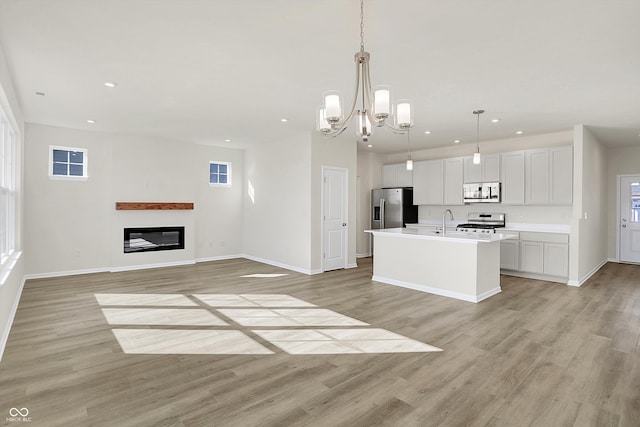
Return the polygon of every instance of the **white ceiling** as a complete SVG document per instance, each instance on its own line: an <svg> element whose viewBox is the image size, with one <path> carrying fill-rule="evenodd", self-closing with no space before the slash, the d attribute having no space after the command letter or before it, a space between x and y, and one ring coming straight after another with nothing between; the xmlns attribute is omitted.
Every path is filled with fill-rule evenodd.
<svg viewBox="0 0 640 427"><path fill-rule="evenodd" d="M242 147L315 129L315 112L324 91L338 88L349 99L354 85L354 54L359 48L359 0L0 0L0 36L26 121L66 127L148 135L217 145ZM475 108L487 110L481 118L480 140L510 138L520 129L526 135L571 129L576 124L587 124L607 146L640 144L640 0L365 0L365 49L371 53L372 84L391 84L396 97L413 99L416 124L410 135L413 149L447 145L457 138L472 145L476 138ZM371 140L376 152L404 152L407 139L376 128ZM119 83L115 90L104 87L105 80Z"/></svg>

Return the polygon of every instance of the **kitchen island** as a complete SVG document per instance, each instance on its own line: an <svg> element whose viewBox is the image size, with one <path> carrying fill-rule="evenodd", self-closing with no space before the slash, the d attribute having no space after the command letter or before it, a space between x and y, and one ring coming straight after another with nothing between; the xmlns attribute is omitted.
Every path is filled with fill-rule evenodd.
<svg viewBox="0 0 640 427"><path fill-rule="evenodd" d="M449 232L443 235L433 231L401 228L368 230L374 237L373 276L372 280L476 303L501 292L500 283L500 241L517 237L513 235L501 233L490 234Z"/></svg>

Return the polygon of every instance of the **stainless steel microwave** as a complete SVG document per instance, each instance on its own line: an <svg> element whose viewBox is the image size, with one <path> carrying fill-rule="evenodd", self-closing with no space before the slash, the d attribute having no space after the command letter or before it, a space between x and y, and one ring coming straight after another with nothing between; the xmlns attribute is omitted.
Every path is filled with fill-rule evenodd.
<svg viewBox="0 0 640 427"><path fill-rule="evenodd" d="M501 183L497 182L491 182L489 183L473 183L463 184L463 195L464 203L501 203Z"/></svg>

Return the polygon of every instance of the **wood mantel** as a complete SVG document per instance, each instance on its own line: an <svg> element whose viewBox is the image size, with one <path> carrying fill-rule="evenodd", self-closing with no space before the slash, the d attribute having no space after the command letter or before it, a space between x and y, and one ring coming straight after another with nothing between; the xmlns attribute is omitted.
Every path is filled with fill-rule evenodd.
<svg viewBox="0 0 640 427"><path fill-rule="evenodd" d="M176 202L116 202L116 210L194 210L194 203Z"/></svg>

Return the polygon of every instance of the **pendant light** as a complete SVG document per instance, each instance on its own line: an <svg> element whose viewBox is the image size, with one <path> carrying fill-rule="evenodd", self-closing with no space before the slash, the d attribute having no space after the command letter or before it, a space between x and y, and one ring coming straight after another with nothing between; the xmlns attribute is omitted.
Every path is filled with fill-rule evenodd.
<svg viewBox="0 0 640 427"><path fill-rule="evenodd" d="M479 149L479 124L480 114L484 113L484 110L479 109L481 110L475 110L474 109L473 114L477 116L477 129L476 146L476 150L473 156L473 164L477 165L481 163L481 157Z"/></svg>
<svg viewBox="0 0 640 427"><path fill-rule="evenodd" d="M408 128L407 133L407 138L408 154L408 158L406 162L406 170L408 171L412 171L413 169L413 161L411 156L410 147L410 131Z"/></svg>

